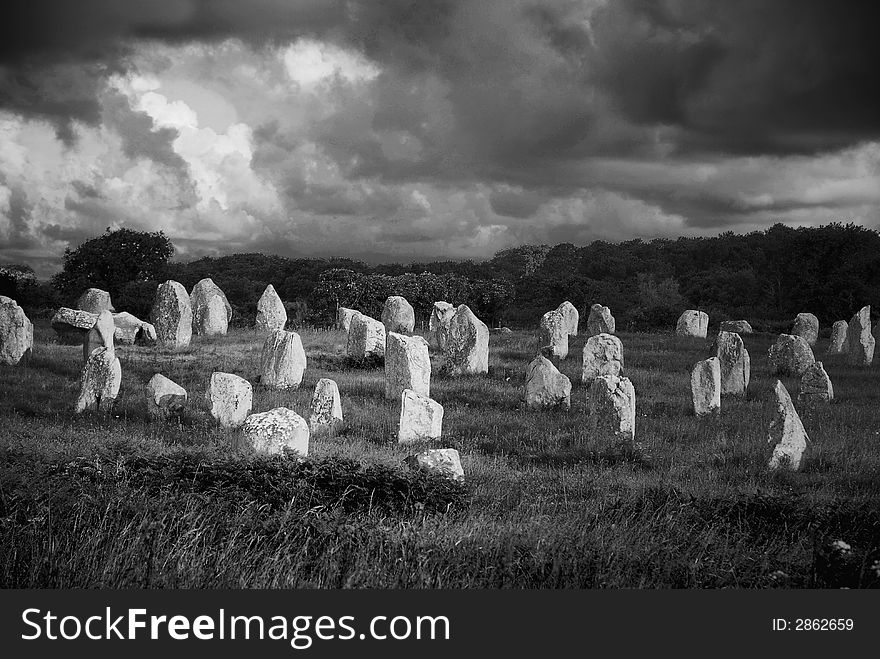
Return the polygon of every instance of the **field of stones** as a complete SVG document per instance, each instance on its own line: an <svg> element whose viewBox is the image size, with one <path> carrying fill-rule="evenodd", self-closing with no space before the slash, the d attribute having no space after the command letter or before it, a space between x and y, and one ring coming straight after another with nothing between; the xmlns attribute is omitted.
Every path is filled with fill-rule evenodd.
<svg viewBox="0 0 880 659"><path fill-rule="evenodd" d="M648 587L772 588L880 587L880 368L867 353L874 347L867 307L846 324L822 329L809 313L793 319L792 335L754 334L746 321L716 325L702 312L684 311L677 327L653 334L616 332L611 308L594 305L583 319L568 302L547 313L532 332L486 328L466 307L437 303L433 316L417 326L405 299L390 297L381 321L341 308L336 329L289 328L269 287L253 330L228 329L228 307L205 279L190 294L173 281L160 286L151 323L111 312L100 291L87 293L77 309L60 309L53 321L37 320L27 351L6 333L3 356L20 351L17 363L0 366L0 587L488 587L547 588ZM2 300L5 317L13 318L12 301Z"/></svg>

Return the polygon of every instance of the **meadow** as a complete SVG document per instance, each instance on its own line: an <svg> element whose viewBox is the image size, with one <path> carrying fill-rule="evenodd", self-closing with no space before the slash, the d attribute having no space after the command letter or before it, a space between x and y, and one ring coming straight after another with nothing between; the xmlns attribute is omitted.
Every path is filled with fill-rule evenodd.
<svg viewBox="0 0 880 659"><path fill-rule="evenodd" d="M527 411L521 402L526 368L535 351L532 333L491 334L489 376L451 379L438 373L436 357L431 396L445 406L442 446L459 449L467 479L463 486L433 474L408 470L402 460L414 450L396 446L397 408L385 398L382 368L352 368L343 357L345 334L335 331L299 329L309 359L305 379L297 391L277 392L254 385L254 412L286 405L305 417L316 380L328 376L339 384L346 425L335 437L312 440L307 461L252 456L236 431L218 429L201 405L210 373L219 369L255 379L263 337L253 331L233 330L224 337L194 337L191 347L177 353L138 346L117 346L123 372L121 392L112 414L73 415L82 364L82 347L58 344L48 322L37 321L33 354L27 364L0 368L0 586L30 588L123 587L204 588L378 587L383 588L829 588L880 587L880 366L853 368L840 356L823 358L828 339L820 339L814 350L834 382L835 400L823 409L799 410L810 441L801 472L769 472L767 431L775 404L766 356L773 334L743 336L751 357L751 382L746 398L724 398L718 417L696 418L691 409L689 376L693 363L710 355L707 341L661 333L623 334L626 373L636 390L638 451L613 448L590 436L580 372L584 336L572 337L569 357L558 366L573 382L571 410ZM182 416L160 424L147 419L143 386L158 371L187 388L191 403ZM795 399L798 381L782 379ZM830 546L839 539L850 549Z"/></svg>

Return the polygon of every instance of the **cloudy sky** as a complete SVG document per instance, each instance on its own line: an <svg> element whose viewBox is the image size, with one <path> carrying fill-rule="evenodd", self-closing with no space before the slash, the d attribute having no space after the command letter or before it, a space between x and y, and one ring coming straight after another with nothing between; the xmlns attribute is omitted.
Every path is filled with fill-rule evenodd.
<svg viewBox="0 0 880 659"><path fill-rule="evenodd" d="M495 251L520 244L702 235L762 229L777 221L800 227L844 220L880 228L880 53L875 2L826 0L227 0L27 0L0 21L0 262L30 263L42 276L59 269L62 251L113 226L166 231L182 259L253 250L292 256L349 256L369 261L490 257Z"/></svg>

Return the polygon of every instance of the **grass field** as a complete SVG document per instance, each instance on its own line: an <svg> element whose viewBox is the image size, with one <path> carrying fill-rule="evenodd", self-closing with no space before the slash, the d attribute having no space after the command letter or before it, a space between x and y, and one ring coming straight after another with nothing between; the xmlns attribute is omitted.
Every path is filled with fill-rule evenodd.
<svg viewBox="0 0 880 659"><path fill-rule="evenodd" d="M118 347L124 382L112 416L72 414L82 362L82 348L57 344L47 322L36 326L33 356L27 365L0 368L0 587L444 587L587 588L610 587L877 587L880 583L880 366L853 369L839 357L823 359L837 396L829 407L801 415L811 440L801 473L768 473L767 430L774 404L766 356L772 335L744 336L751 357L752 379L746 399L725 399L720 417L697 419L691 413L689 375L692 364L708 355L706 341L665 334L623 334L626 372L636 389L638 453L613 451L588 435L585 412L586 390L579 384L582 336L572 339L570 356L560 366L574 384L571 411L526 411L519 400L535 341L529 333L491 335L489 376L451 379L432 377L432 396L445 406L443 446L459 449L466 474L464 488L440 477L406 470L401 461L410 452L395 445L396 409L384 399L383 370L349 368L342 357L345 336L340 332L301 331L309 362L301 389L278 393L254 385L254 412L284 405L305 416L316 380L324 376L338 381L346 425L336 438L313 440L306 463L249 456L236 432L217 429L201 405L208 378L215 369L255 378L262 339L257 333L237 330L222 338L195 338L189 349L175 354L142 347ZM160 424L147 420L143 389L157 371L187 388L191 404L184 417ZM849 544L847 552L827 548L836 539ZM828 340L820 340L814 351L821 360ZM782 379L795 398L797 381Z"/></svg>

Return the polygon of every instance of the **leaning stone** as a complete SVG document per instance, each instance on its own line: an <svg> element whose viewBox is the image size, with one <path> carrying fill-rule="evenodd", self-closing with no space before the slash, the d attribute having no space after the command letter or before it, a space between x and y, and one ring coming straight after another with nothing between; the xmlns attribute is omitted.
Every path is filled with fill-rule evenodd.
<svg viewBox="0 0 880 659"><path fill-rule="evenodd" d="M634 441L635 421L635 392L630 380L609 375L599 377L593 380L590 386L588 403L590 414L590 430L593 437L602 441L632 445Z"/></svg>
<svg viewBox="0 0 880 659"><path fill-rule="evenodd" d="M799 313L795 320L790 335L799 336L805 339L809 346L814 346L818 338L819 326L819 322L817 317L811 313Z"/></svg>
<svg viewBox="0 0 880 659"><path fill-rule="evenodd" d="M459 452L455 449L430 449L421 453L407 457L403 462L411 469L425 469L436 472L457 481L463 481L465 477L460 458Z"/></svg>
<svg viewBox="0 0 880 659"><path fill-rule="evenodd" d="M385 371L385 398L391 400L397 400L405 389L410 389L424 396L430 396L431 365L427 341L422 336L407 336L393 332L387 332L384 367Z"/></svg>
<svg viewBox="0 0 880 659"><path fill-rule="evenodd" d="M719 360L721 373L721 394L745 395L750 381L750 356L740 336L732 332L720 331L715 340L715 346L716 356Z"/></svg>
<svg viewBox="0 0 880 659"><path fill-rule="evenodd" d="M85 311L61 307L56 312L50 322L61 343L82 345L86 336L97 320L97 314L90 313Z"/></svg>
<svg viewBox="0 0 880 659"><path fill-rule="evenodd" d="M385 328L386 332L393 332L403 334L410 334L413 332L415 323L415 316L413 308L407 300L401 296L389 296L385 301L381 315L381 320Z"/></svg>
<svg viewBox="0 0 880 659"><path fill-rule="evenodd" d="M28 354L33 350L33 325L17 302L11 298L0 295L0 364L9 365L17 365Z"/></svg>
<svg viewBox="0 0 880 659"><path fill-rule="evenodd" d="M343 307L339 307L337 312L336 327L339 330L347 332L349 331L352 317L358 312L355 310Z"/></svg>
<svg viewBox="0 0 880 659"><path fill-rule="evenodd" d="M727 321L722 321L720 325L720 330L730 332L736 333L741 335L746 334L753 334L753 329L747 320L729 320Z"/></svg>
<svg viewBox="0 0 880 659"><path fill-rule="evenodd" d="M266 412L248 415L244 422L242 429L244 437L258 455L284 455L290 453L303 457L308 456L310 432L308 425L304 419L293 411L285 407L279 407Z"/></svg>
<svg viewBox="0 0 880 659"><path fill-rule="evenodd" d="M833 386L831 381L821 362L816 362L808 367L801 378L799 391L798 402L807 405L821 404L830 402L833 398Z"/></svg>
<svg viewBox="0 0 880 659"><path fill-rule="evenodd" d="M76 304L77 309L91 313L98 314L106 310L111 312L115 311L112 304L109 292L96 288L89 288L80 296Z"/></svg>
<svg viewBox="0 0 880 659"><path fill-rule="evenodd" d="M609 376L620 376L622 372L624 363L622 342L619 338L610 334L602 333L588 338L584 346L582 356L582 383L588 384L598 377Z"/></svg>
<svg viewBox="0 0 880 659"><path fill-rule="evenodd" d="M441 351L445 349L447 335L449 323L455 312L455 307L450 303L443 301L438 301L433 304L432 312L429 321L429 335L433 341L435 346Z"/></svg>
<svg viewBox="0 0 880 659"><path fill-rule="evenodd" d="M832 326L832 330L827 355L847 353L848 343L847 345L848 323L843 320L838 320Z"/></svg>
<svg viewBox="0 0 880 659"><path fill-rule="evenodd" d="M579 313L574 305L568 301L564 301L555 309L560 312L565 319L568 330L569 336L577 336L578 332L579 318Z"/></svg>
<svg viewBox="0 0 880 659"><path fill-rule="evenodd" d="M719 412L721 407L721 370L720 361L716 356L697 363L692 370L691 377L692 398L695 415L702 416Z"/></svg>
<svg viewBox="0 0 880 659"><path fill-rule="evenodd" d="M768 356L772 374L801 377L811 365L815 363L815 357L808 343L803 337L786 334L780 334L773 346L769 349Z"/></svg>
<svg viewBox="0 0 880 659"><path fill-rule="evenodd" d="M553 408L560 407L566 409L570 408L571 381L568 377L561 373L551 361L543 356L539 355L534 358L527 368L525 391L525 403L528 408Z"/></svg>
<svg viewBox="0 0 880 659"><path fill-rule="evenodd" d="M84 361L87 361L90 354L96 349L100 347L107 347L114 350L114 343L115 325L111 311L105 310L98 314L95 325L90 329L83 343L83 355Z"/></svg>
<svg viewBox="0 0 880 659"><path fill-rule="evenodd" d="M588 320L588 335L593 336L603 333L610 334L614 334L616 329L616 324L609 308L599 304L592 304Z"/></svg>
<svg viewBox="0 0 880 659"><path fill-rule="evenodd" d="M87 411L109 412L118 396L121 383L121 365L113 348L101 347L93 351L89 356L82 371L80 381L80 393L74 409L77 414Z"/></svg>
<svg viewBox="0 0 880 659"><path fill-rule="evenodd" d="M132 314L125 312L113 314L114 330L114 343L122 345L133 345L137 343L144 345L151 345L155 343L157 339L156 331L153 325L139 319Z"/></svg>
<svg viewBox="0 0 880 659"><path fill-rule="evenodd" d="M359 362L365 360L384 357L385 352L386 334L384 325L379 321L361 313L357 313L352 316L347 340L346 353L349 358Z"/></svg>
<svg viewBox="0 0 880 659"><path fill-rule="evenodd" d="M541 319L539 327L538 344L539 349L545 346L549 346L554 357L561 359L566 359L569 349L568 341L569 335L569 326L564 315L555 309L544 314Z"/></svg>
<svg viewBox="0 0 880 659"><path fill-rule="evenodd" d="M705 312L694 310L687 310L682 313L677 322L676 329L676 334L680 336L688 336L702 338L706 338L707 334L709 317Z"/></svg>
<svg viewBox="0 0 880 659"><path fill-rule="evenodd" d="M340 397L337 384L333 379L321 378L317 382L310 406L308 423L311 434L315 436L324 435L333 435L343 421L343 416Z"/></svg>
<svg viewBox="0 0 880 659"><path fill-rule="evenodd" d="M284 329L287 323L287 315L286 310L282 301L275 290L272 284L269 284L264 291L259 300L257 306L257 313L255 326L258 331L267 331L271 332Z"/></svg>
<svg viewBox="0 0 880 659"><path fill-rule="evenodd" d="M158 344L163 347L173 349L181 349L190 345L192 334L192 311L189 295L181 283L169 279L158 287L151 313L151 322L156 331Z"/></svg>
<svg viewBox="0 0 880 659"><path fill-rule="evenodd" d="M768 431L768 443L774 448L768 465L771 470L784 469L795 471L799 470L808 439L800 418L784 385L777 379L774 390L776 399L776 409Z"/></svg>
<svg viewBox="0 0 880 659"><path fill-rule="evenodd" d="M398 432L398 444L425 442L441 438L444 407L428 397L407 389L401 393L401 407Z"/></svg>
<svg viewBox="0 0 880 659"><path fill-rule="evenodd" d="M847 332L848 352L848 360L851 365L866 366L872 363L875 344L875 340L871 333L870 306L868 305L855 314L849 323Z"/></svg>
<svg viewBox="0 0 880 659"><path fill-rule="evenodd" d="M455 376L460 375L488 373L488 354L489 336L488 327L479 319L475 315L467 305L459 305L449 323L447 333L446 346L444 351L445 361L444 368L448 374Z"/></svg>
<svg viewBox="0 0 880 659"><path fill-rule="evenodd" d="M155 374L146 385L146 403L149 416L159 420L165 420L183 411L187 402L187 393L185 389L168 378L160 374Z"/></svg>
<svg viewBox="0 0 880 659"><path fill-rule="evenodd" d="M246 380L234 374L219 372L213 372L205 397L211 416L218 422L221 427L230 428L236 428L242 425L252 409L253 394L251 384Z"/></svg>
<svg viewBox="0 0 880 659"><path fill-rule="evenodd" d="M307 359L300 337L297 332L278 330L269 334L263 344L260 361L260 384L273 389L297 389L301 383L307 364Z"/></svg>

